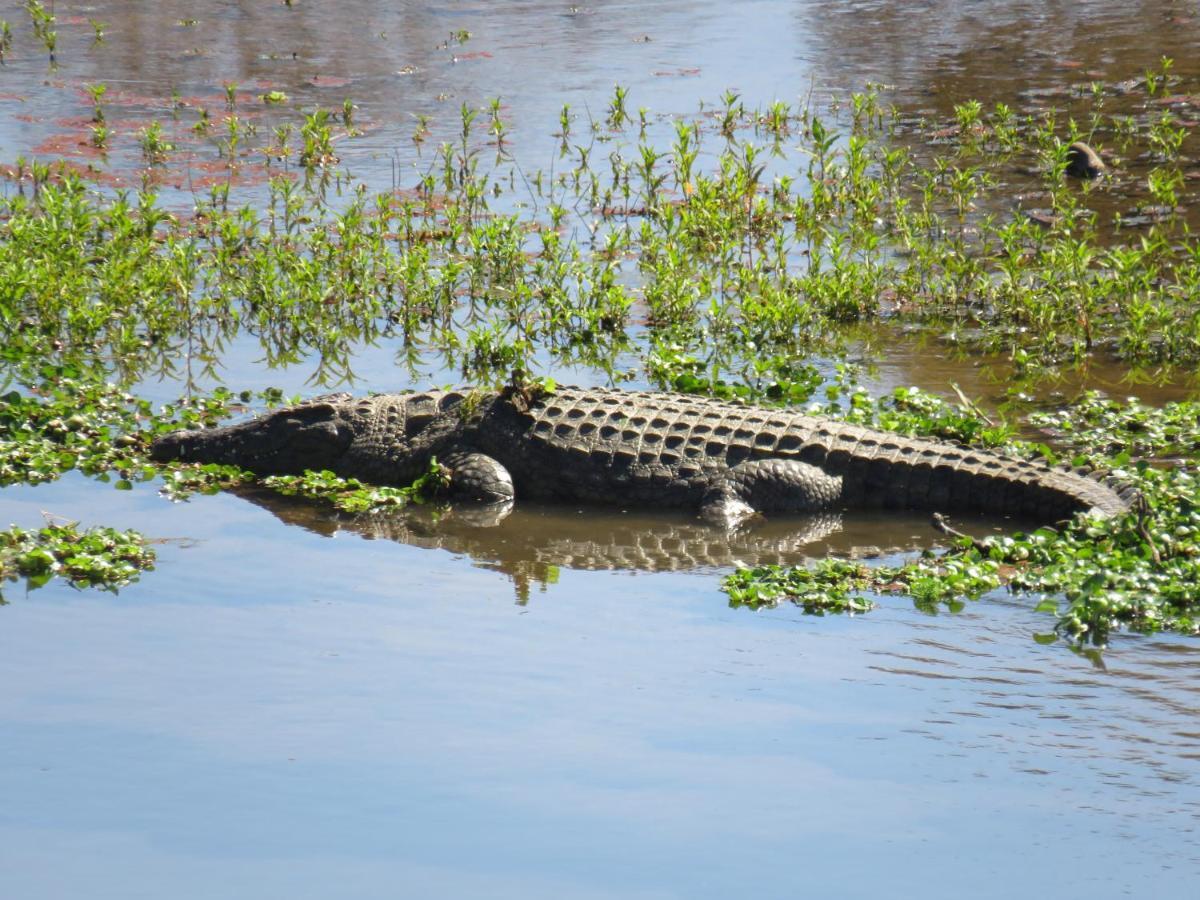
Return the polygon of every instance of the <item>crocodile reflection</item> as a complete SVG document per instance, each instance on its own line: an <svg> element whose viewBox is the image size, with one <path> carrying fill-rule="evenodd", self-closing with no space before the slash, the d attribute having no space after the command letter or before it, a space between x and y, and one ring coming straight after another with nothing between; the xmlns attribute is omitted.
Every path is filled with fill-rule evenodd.
<svg viewBox="0 0 1200 900"><path fill-rule="evenodd" d="M518 602L525 603L534 585L543 591L556 581L559 569L647 572L707 571L770 564L793 565L830 556L863 558L944 546L946 541L930 528L928 517L918 514L883 513L827 514L781 517L730 532L682 513L615 512L611 510L525 503L516 506L413 506L399 511L355 516L340 513L328 507L260 488L243 488L237 493L286 522L329 537L344 532L467 556L478 566L506 574L513 582ZM968 522L977 529L998 524L999 520L982 518Z"/></svg>

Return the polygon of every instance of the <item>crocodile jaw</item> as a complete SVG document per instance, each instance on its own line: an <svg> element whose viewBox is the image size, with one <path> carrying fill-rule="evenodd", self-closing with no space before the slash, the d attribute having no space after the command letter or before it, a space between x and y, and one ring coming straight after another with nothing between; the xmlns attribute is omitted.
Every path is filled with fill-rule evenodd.
<svg viewBox="0 0 1200 900"><path fill-rule="evenodd" d="M342 416L339 406L327 403L316 403L277 411L261 418L227 427L175 432L156 439L151 446L151 457L158 461L192 461L233 465L261 474L298 474L307 469L318 470L333 468L355 438L352 423Z"/></svg>

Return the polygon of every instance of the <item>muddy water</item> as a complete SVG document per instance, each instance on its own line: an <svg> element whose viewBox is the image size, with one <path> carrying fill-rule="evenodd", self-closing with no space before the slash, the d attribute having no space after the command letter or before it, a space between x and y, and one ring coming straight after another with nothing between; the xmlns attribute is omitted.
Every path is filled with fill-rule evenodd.
<svg viewBox="0 0 1200 900"><path fill-rule="evenodd" d="M170 505L146 485L124 493L74 478L0 493L0 518L30 526L45 512L161 536L159 569L116 597L52 586L27 596L10 586L0 617L0 893L7 897L726 897L752 890L760 896L1191 896L1200 862L1199 646L1186 639L1119 637L1101 660L1032 640L1051 623L1027 599L995 593L957 615L929 616L894 598L853 620L728 609L716 580L733 562L786 561L871 545L912 553L932 540L920 520L775 522L727 539L681 517L523 508L495 527L469 520L344 523L312 509L262 506L232 495ZM18 4L0 4L0 16L20 25L0 90L0 157L53 149L84 161L77 141L61 140L90 110L82 85L104 80L125 137L150 116L169 117L172 91L220 108L224 81L238 81L247 115L255 94L279 88L299 107L354 98L365 137L338 143L345 162L375 190L429 161L410 140L416 114L430 116L429 147L456 134L458 107L501 96L519 160L543 166L562 103L600 115L617 81L655 113L689 112L733 86L752 104L885 81L910 108L946 115L963 96L1014 103L1091 78L1126 79L1170 54L1181 72L1197 65L1195 3L930 3L717 3L297 4L60 4L58 70L33 53ZM879 384L958 382L973 397L992 390L975 363L949 360L937 344L909 345L883 357ZM388 360L366 354L367 388L384 385ZM106 44L92 48L88 17L109 23ZM267 377L248 366L228 373L231 383ZM256 108L264 128L280 114Z"/></svg>

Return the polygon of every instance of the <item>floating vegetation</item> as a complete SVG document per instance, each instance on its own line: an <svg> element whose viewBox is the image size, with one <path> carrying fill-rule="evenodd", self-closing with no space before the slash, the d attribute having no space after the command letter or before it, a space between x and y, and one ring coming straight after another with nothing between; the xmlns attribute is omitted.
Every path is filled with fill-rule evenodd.
<svg viewBox="0 0 1200 900"><path fill-rule="evenodd" d="M0 397L0 485L46 483L74 470L126 489L157 476L158 468L150 463L145 453L153 436L180 428L213 425L254 399L277 405L283 396L274 390L236 396L221 388L204 397L193 396L153 411L151 403L102 380L97 373L54 364L37 365L25 362L8 372L11 388Z"/></svg>
<svg viewBox="0 0 1200 900"><path fill-rule="evenodd" d="M269 476L259 480L263 486L282 494L326 502L341 511L353 514L378 512L383 510L401 508L409 504L445 495L449 487L449 472L433 458L428 472L417 479L412 485L401 488L367 485L356 479L340 477L328 471L308 472L299 476Z"/></svg>
<svg viewBox="0 0 1200 900"><path fill-rule="evenodd" d="M141 572L153 569L156 557L143 536L133 531L119 531L105 526L79 530L77 523L50 524L33 531L12 526L0 533L0 582L24 577L28 589L40 587L55 577L61 577L76 588L97 587L112 591L137 580ZM0 604L5 602L0 593Z"/></svg>
<svg viewBox="0 0 1200 900"><path fill-rule="evenodd" d="M75 470L124 491L161 477L161 493L175 501L257 483L282 494L327 502L348 513L374 512L445 494L446 477L434 460L429 471L408 488L375 487L324 472L260 479L233 466L151 463L146 452L154 436L183 428L217 424L255 400L277 406L285 398L276 390L235 396L222 388L205 397L193 396L155 410L150 403L84 373L67 367L19 365L22 374L11 390L0 396L0 485L47 483ZM29 588L38 588L57 575L77 586L97 586L113 589L136 579L135 571L152 567L154 555L139 534L97 527L80 532L75 524L52 524L33 532L14 526L0 538L0 578L26 577Z"/></svg>
<svg viewBox="0 0 1200 900"><path fill-rule="evenodd" d="M174 501L186 501L196 494L210 495L255 481L253 474L232 466L211 463L179 465L165 469L162 473L163 484L160 491L163 495Z"/></svg>
<svg viewBox="0 0 1200 900"><path fill-rule="evenodd" d="M768 566L740 569L725 578L723 583L732 607L746 606L752 609L777 606L781 601L792 602L810 614L822 615L826 613L860 613L869 611L875 605L866 594L876 580L876 571L864 564L835 559L823 560L811 568Z"/></svg>

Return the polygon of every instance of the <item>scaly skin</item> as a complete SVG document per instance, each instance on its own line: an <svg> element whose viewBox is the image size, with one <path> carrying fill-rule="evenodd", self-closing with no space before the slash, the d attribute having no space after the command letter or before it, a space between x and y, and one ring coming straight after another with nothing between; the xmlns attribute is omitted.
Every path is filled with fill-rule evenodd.
<svg viewBox="0 0 1200 900"><path fill-rule="evenodd" d="M823 418L678 394L560 387L547 395L528 397L518 391L486 392L443 391L381 395L356 400L336 394L229 427L171 434L153 443L153 457L233 464L261 474L290 474L322 469L375 484L407 484L426 471L433 456L452 470L451 489L463 496L487 501L520 498L691 509L724 521L736 520L754 512L797 512L880 507L1022 515L1050 522L1081 512L1107 517L1129 509L1136 492L1079 473L922 438L909 438Z"/></svg>

